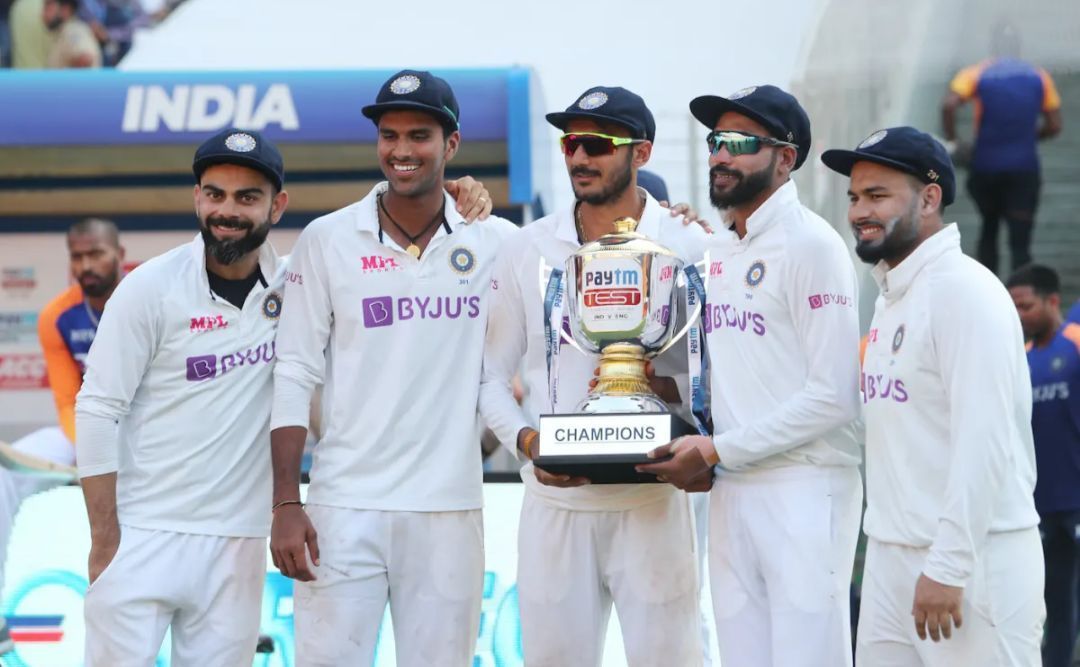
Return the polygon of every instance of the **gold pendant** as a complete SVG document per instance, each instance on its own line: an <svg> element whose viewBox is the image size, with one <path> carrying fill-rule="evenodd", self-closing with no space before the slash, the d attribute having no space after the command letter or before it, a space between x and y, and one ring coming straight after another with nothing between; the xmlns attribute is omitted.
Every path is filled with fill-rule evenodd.
<svg viewBox="0 0 1080 667"><path fill-rule="evenodd" d="M410 243L410 245L406 248L406 252L415 258L419 258L421 251L417 245Z"/></svg>

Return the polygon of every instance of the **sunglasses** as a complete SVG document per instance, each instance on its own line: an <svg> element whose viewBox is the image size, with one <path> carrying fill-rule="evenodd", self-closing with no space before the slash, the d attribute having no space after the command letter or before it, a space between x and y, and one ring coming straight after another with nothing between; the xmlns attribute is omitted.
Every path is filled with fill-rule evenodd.
<svg viewBox="0 0 1080 667"><path fill-rule="evenodd" d="M560 144L565 156L572 157L579 147L584 147L586 154L591 157L610 155L614 153L617 147L627 145L641 143L646 140L621 137L617 137L599 133L581 132L583 133L565 133L560 138Z"/></svg>
<svg viewBox="0 0 1080 667"><path fill-rule="evenodd" d="M728 153L733 156L755 154L759 152L763 146L788 146L798 149L795 144L778 140L773 138L746 134L738 132L714 130L707 135L706 140L711 154L717 154L722 147L727 149Z"/></svg>

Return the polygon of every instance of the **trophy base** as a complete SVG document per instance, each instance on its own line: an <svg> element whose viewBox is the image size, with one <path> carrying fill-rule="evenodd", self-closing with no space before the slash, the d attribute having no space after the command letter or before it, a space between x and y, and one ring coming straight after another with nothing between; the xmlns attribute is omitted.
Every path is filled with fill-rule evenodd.
<svg viewBox="0 0 1080 667"><path fill-rule="evenodd" d="M550 473L588 478L592 484L628 484L659 483L655 475L636 472L635 466L647 463L655 463L671 458L649 459L645 454L630 454L616 455L591 455L541 456L534 461L534 465Z"/></svg>
<svg viewBox="0 0 1080 667"><path fill-rule="evenodd" d="M539 455L534 461L534 465L548 472L586 478L595 484L626 484L659 483L655 475L638 473L635 469L637 465L660 462L668 458L648 459L647 452L676 438L698 433L693 426L679 417L668 413L638 414L609 414L542 415L540 422L541 443ZM614 423L621 429L645 426L655 428L655 439L648 441L625 442L615 439L593 443L552 442L560 432L565 433L577 427L604 427Z"/></svg>

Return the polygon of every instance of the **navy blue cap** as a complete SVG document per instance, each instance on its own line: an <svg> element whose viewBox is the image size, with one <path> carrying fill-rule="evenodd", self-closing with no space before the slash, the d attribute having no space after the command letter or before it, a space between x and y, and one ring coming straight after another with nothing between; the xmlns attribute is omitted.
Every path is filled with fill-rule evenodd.
<svg viewBox="0 0 1080 667"><path fill-rule="evenodd" d="M640 96L624 88L597 86L586 91L563 112L547 113L546 118L549 123L564 131L567 124L573 119L584 119L618 124L630 130L633 138L654 141L656 126L653 115Z"/></svg>
<svg viewBox="0 0 1080 667"><path fill-rule="evenodd" d="M460 109L452 88L445 80L426 71L412 70L402 70L389 78L379 90L375 103L362 108L362 114L377 124L382 114L392 110L410 110L427 112L437 118L448 134L458 130L460 126Z"/></svg>
<svg viewBox="0 0 1080 667"><path fill-rule="evenodd" d="M910 174L926 184L936 183L942 188L942 206L948 206L955 200L956 182L953 164L944 146L930 135L909 126L901 126L876 131L860 143L855 150L831 149L824 152L821 158L824 164L831 169L845 175L850 176L854 164L860 161L868 161L896 169Z"/></svg>
<svg viewBox="0 0 1080 667"><path fill-rule="evenodd" d="M284 181L284 169L282 156L276 146L256 131L226 128L207 140L196 150L193 165L193 171L197 182L208 167L218 164L234 164L258 170L267 176L278 190L282 189Z"/></svg>
<svg viewBox="0 0 1080 667"><path fill-rule="evenodd" d="M748 117L764 126L774 138L795 144L797 148L797 156L794 169L798 169L805 161L811 147L811 129L808 115L795 97L773 85L760 85L742 89L726 97L708 95L695 98L690 103L690 110L694 117L711 130L715 128L718 120L725 112L734 112Z"/></svg>
<svg viewBox="0 0 1080 667"><path fill-rule="evenodd" d="M667 187L663 178L657 174L640 168L637 173L637 185L645 190L655 199L659 201L669 201L669 197Z"/></svg>

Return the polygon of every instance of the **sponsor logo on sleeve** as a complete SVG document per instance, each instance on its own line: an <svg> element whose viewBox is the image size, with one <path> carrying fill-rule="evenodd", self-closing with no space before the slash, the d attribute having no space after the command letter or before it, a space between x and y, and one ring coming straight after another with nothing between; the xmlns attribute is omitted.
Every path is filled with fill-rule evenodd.
<svg viewBox="0 0 1080 667"><path fill-rule="evenodd" d="M808 297L809 303L812 310L816 310L828 306L854 307L854 303L853 299L847 295L832 293L821 293L812 295Z"/></svg>

